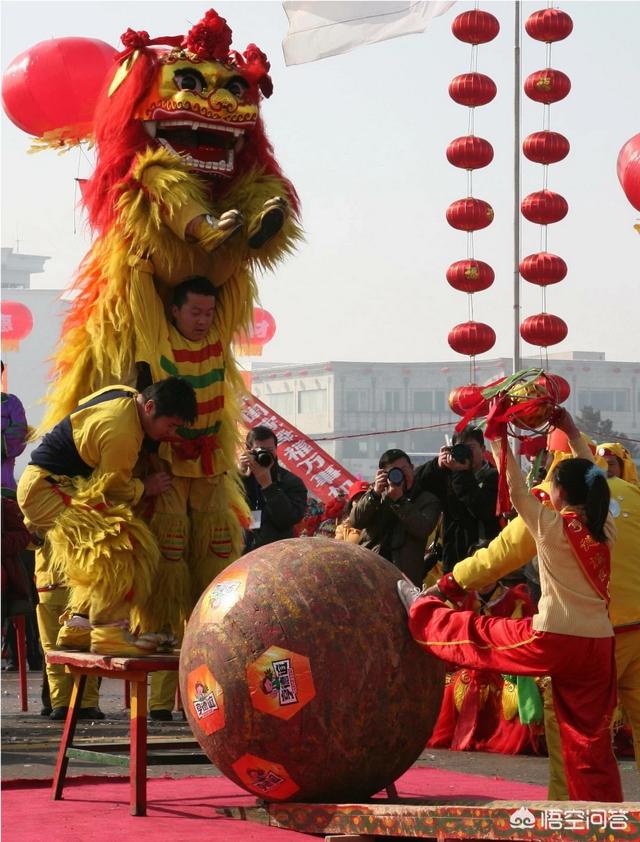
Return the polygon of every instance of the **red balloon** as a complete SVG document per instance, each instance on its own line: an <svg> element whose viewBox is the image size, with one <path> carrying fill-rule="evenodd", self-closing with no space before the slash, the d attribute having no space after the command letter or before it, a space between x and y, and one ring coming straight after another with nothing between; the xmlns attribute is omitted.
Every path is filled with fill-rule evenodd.
<svg viewBox="0 0 640 842"><path fill-rule="evenodd" d="M448 400L449 405L452 411L458 415L463 416L470 410L477 407L477 415L484 415L487 413L489 406L488 402L482 398L482 387L475 384L469 384L469 385L458 387L451 391Z"/></svg>
<svg viewBox="0 0 640 842"><path fill-rule="evenodd" d="M537 71L529 75L525 81L524 86L524 91L529 98L539 103L549 104L557 102L565 98L571 90L571 83L569 77L560 71L548 68L546 69Z"/></svg>
<svg viewBox="0 0 640 842"><path fill-rule="evenodd" d="M519 268L521 276L530 283L540 286L545 286L560 282L565 278L568 270L566 262L560 257L554 254L546 252L539 252L524 257L520 263Z"/></svg>
<svg viewBox="0 0 640 842"><path fill-rule="evenodd" d="M477 45L489 42L495 38L499 32L500 28L498 20L490 13L476 9L465 12L459 15L453 20L451 29L454 36L463 42Z"/></svg>
<svg viewBox="0 0 640 842"><path fill-rule="evenodd" d="M473 135L470 135L457 138L450 142L447 148L446 153L449 163L457 167L468 170L478 169L486 166L493 160L494 154L492 145L484 139Z"/></svg>
<svg viewBox="0 0 640 842"><path fill-rule="evenodd" d="M620 183L627 198L634 208L640 211L640 133L633 137L624 145L620 151L617 162L617 172Z"/></svg>
<svg viewBox="0 0 640 842"><path fill-rule="evenodd" d="M104 41L77 37L67 37L40 42L13 59L2 78L2 98L5 111L13 123L29 134L37 136L65 127L91 125L98 97L113 66L118 52Z"/></svg>
<svg viewBox="0 0 640 842"><path fill-rule="evenodd" d="M449 95L456 103L470 107L482 106L492 101L496 95L497 89L494 81L486 75L475 72L460 74L452 79L449 85Z"/></svg>
<svg viewBox="0 0 640 842"><path fill-rule="evenodd" d="M533 345L544 347L556 344L564 340L568 334L568 327L562 319L554 315L547 313L540 313L527 318L520 324L520 334L523 340Z"/></svg>
<svg viewBox="0 0 640 842"><path fill-rule="evenodd" d="M453 202L448 208L446 212L446 217L449 224L458 230L469 231L473 231L482 229L490 225L494 217L494 212L492 208L486 201L469 197Z"/></svg>
<svg viewBox="0 0 640 842"><path fill-rule="evenodd" d="M564 136L556 132L548 131L541 131L530 134L523 141L523 153L527 159L540 164L550 164L558 162L566 158L570 150L570 145L568 139Z"/></svg>
<svg viewBox="0 0 640 842"><path fill-rule="evenodd" d="M473 321L469 321L464 323L459 324L452 328L448 335L448 343L452 349L458 353L470 356L485 352L492 348L496 340L496 336L494 331L489 325Z"/></svg>
<svg viewBox="0 0 640 842"><path fill-rule="evenodd" d="M573 22L570 16L565 12L561 10L552 8L548 8L534 12L526 21L525 28L529 36L536 40L542 41L547 43L556 42L564 39L570 35L573 29Z"/></svg>
<svg viewBox="0 0 640 842"><path fill-rule="evenodd" d="M2 340L12 343L23 339L31 333L33 326L33 319L32 314L27 306L19 302L5 300L0 304L1 314L1 330Z"/></svg>
<svg viewBox="0 0 640 842"><path fill-rule="evenodd" d="M483 291L491 286L495 277L494 271L490 265L482 261L470 259L466 259L455 262L448 267L446 274L447 282L455 289L467 293L473 293Z"/></svg>
<svg viewBox="0 0 640 842"><path fill-rule="evenodd" d="M568 203L561 195L549 190L542 190L530 194L523 199L521 205L521 210L524 217L529 221L538 224L551 224L561 220L568 214Z"/></svg>

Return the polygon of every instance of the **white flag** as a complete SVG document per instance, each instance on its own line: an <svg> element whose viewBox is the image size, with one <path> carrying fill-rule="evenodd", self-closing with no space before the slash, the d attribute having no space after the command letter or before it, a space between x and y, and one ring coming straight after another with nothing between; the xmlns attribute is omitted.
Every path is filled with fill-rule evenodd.
<svg viewBox="0 0 640 842"><path fill-rule="evenodd" d="M424 32L432 18L443 14L453 5L453 1L443 0L424 0L417 2L406 0L383 2L334 2L330 0L285 0L283 6L289 20L289 29L282 46L286 65L300 64L347 52L359 46L389 39L408 34Z"/></svg>

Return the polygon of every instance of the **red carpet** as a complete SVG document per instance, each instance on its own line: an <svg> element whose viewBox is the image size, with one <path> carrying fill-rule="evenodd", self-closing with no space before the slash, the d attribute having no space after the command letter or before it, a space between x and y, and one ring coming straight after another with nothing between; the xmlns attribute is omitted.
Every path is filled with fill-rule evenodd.
<svg viewBox="0 0 640 842"><path fill-rule="evenodd" d="M162 778L148 780L148 816L135 818L129 815L129 779L118 777L83 776L70 779L65 789L64 800L57 802L50 801L50 781L3 781L2 814L2 835L7 842L40 842L45 839L49 842L128 842L140 834L160 842L177 842L196 838L214 842L271 842L317 841L318 837L222 817L215 812L221 806L253 806L255 799L223 777L201 777L177 779ZM538 800L545 797L545 787L493 778L414 767L397 782L400 796L456 797L463 801L472 796L511 800Z"/></svg>

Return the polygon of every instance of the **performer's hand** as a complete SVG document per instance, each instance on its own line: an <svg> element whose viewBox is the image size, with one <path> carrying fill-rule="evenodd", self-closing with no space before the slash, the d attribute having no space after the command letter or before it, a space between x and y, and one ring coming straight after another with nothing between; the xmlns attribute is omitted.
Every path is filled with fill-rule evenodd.
<svg viewBox="0 0 640 842"><path fill-rule="evenodd" d="M580 432L571 415L565 408L560 408L554 415L553 422L554 426L566 434L569 440L575 439L580 437Z"/></svg>
<svg viewBox="0 0 640 842"><path fill-rule="evenodd" d="M151 474L144 479L143 482L146 497L157 496L167 491L171 486L172 478L167 472L159 472L157 473Z"/></svg>
<svg viewBox="0 0 640 842"><path fill-rule="evenodd" d="M446 600L446 598L439 589L437 585L434 585L426 589L423 589L422 596L432 596L442 600Z"/></svg>

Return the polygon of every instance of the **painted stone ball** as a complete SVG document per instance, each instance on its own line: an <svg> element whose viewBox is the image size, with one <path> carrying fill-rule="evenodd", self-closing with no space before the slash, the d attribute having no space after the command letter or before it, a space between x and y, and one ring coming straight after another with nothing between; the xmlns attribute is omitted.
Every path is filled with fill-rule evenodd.
<svg viewBox="0 0 640 842"><path fill-rule="evenodd" d="M398 569L377 554L353 544L322 538L300 538L276 542L251 552L226 568L203 593L187 625L180 658L180 685L184 709L196 739L213 764L238 785L262 799L272 801L345 802L365 799L390 785L414 763L424 749L438 714L444 686L444 664L419 648L408 631L406 614L397 594Z"/></svg>

